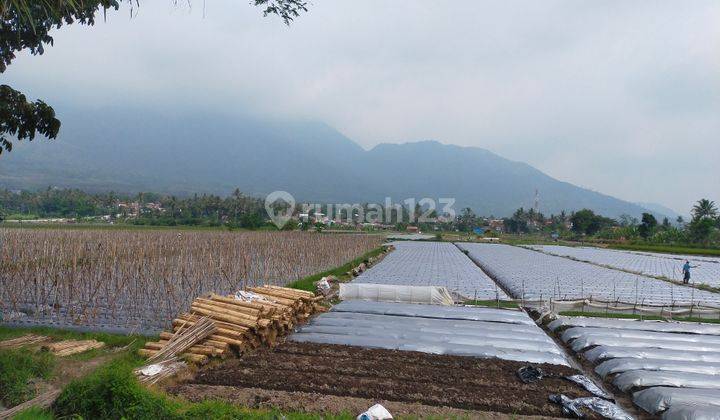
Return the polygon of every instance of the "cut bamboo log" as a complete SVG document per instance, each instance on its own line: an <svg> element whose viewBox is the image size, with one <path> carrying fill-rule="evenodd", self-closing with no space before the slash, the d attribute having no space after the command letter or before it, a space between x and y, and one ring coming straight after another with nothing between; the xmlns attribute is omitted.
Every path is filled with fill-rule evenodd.
<svg viewBox="0 0 720 420"><path fill-rule="evenodd" d="M199 314L207 316L215 320L236 324L253 329L257 329L257 322L252 322L240 317L235 316L233 312L219 308L198 303L193 303L191 306L192 311L199 313Z"/></svg>
<svg viewBox="0 0 720 420"><path fill-rule="evenodd" d="M250 328L222 321L214 320L215 323L218 328L230 330L235 331L241 333L247 333L251 331ZM189 324L193 324L197 322L201 317L196 315L188 314L180 314L177 319L173 321L174 325L177 321L178 325L180 325L184 323Z"/></svg>
<svg viewBox="0 0 720 420"><path fill-rule="evenodd" d="M45 409L52 405L60 394L62 390L56 389L52 389L28 401L6 410L0 412L0 419L4 420L13 418L18 414L30 408L35 407Z"/></svg>
<svg viewBox="0 0 720 420"><path fill-rule="evenodd" d="M257 321L260 317L259 313L255 313L254 315L246 313L246 308L238 307L238 306L222 302L212 300L200 299L196 299L193 304L202 304L211 307L221 308L232 312L235 316L246 319L251 322Z"/></svg>
<svg viewBox="0 0 720 420"><path fill-rule="evenodd" d="M217 328L212 320L208 318L203 318L188 328L175 333L173 337L154 355L150 357L150 360L166 360L184 352L215 332Z"/></svg>
<svg viewBox="0 0 720 420"><path fill-rule="evenodd" d="M28 334L16 338L0 341L0 348L4 348L11 349L27 346L40 344L49 340L50 338L46 336L42 336L33 334Z"/></svg>
<svg viewBox="0 0 720 420"><path fill-rule="evenodd" d="M312 292L303 290L287 288L273 285L266 285L265 287L267 288L284 291L288 293L290 293L309 298L314 298L317 296Z"/></svg>
<svg viewBox="0 0 720 420"><path fill-rule="evenodd" d="M271 315L276 310L272 307L260 304L245 302L238 300L234 298L230 298L222 296L216 294L212 294L209 300L217 302L220 302L232 305L238 308L242 308L242 310L250 314L256 314L260 316L267 316Z"/></svg>
<svg viewBox="0 0 720 420"><path fill-rule="evenodd" d="M46 344L42 348L53 353L54 355L62 357L83 352L90 350L104 347L105 343L94 340L65 340L59 342Z"/></svg>

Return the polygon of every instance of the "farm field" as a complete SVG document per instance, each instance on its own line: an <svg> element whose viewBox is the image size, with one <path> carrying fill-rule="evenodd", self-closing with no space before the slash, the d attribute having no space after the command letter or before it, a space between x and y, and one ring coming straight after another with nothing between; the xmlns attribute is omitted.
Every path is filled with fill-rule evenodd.
<svg viewBox="0 0 720 420"><path fill-rule="evenodd" d="M385 258L382 262L368 270L353 281L359 283L388 284L414 286L442 286L466 299L490 300L497 299L508 299L507 295L475 264L452 243L440 242L392 242L396 249Z"/></svg>
<svg viewBox="0 0 720 420"><path fill-rule="evenodd" d="M657 279L616 270L514 246L470 243L457 243L461 248L468 251L469 256L498 281L517 299L539 299L572 300L590 298L634 304L663 305L685 305L693 303L708 305L720 305L720 294L677 285Z"/></svg>
<svg viewBox="0 0 720 420"><path fill-rule="evenodd" d="M567 257L600 265L652 276L665 278L681 282L683 277L682 268L685 256L666 254L654 254L604 249L589 247L572 247L552 245L534 245L527 247L538 251L558 256ZM704 284L716 287L720 285L720 261L707 257L686 257L692 259L692 270L691 284Z"/></svg>
<svg viewBox="0 0 720 420"><path fill-rule="evenodd" d="M281 285L343 264L379 246L383 238L378 236L349 234L323 235L301 232L135 231L19 229L0 229L0 238L4 244L0 252L0 309L4 321L24 325L79 326L99 330L153 333L162 329L197 296L210 292L229 294L247 286L266 284Z"/></svg>
<svg viewBox="0 0 720 420"><path fill-rule="evenodd" d="M330 312L320 315L288 338L293 341L348 345L406 351L417 351L426 353L491 358L524 362L552 364L570 366L562 351L523 311L488 308L435 306L379 302L345 301L334 306Z"/></svg>
<svg viewBox="0 0 720 420"><path fill-rule="evenodd" d="M170 392L191 399L221 398L232 401L255 401L263 406L280 404L286 408L317 407L316 401L331 403L322 407L338 413L348 409L364 409L380 400L396 414L437 414L440 407L468 410L496 411L515 414L561 416L561 407L548 402L549 393L563 393L572 397L588 396L587 392L567 380L550 378L536 384L524 384L517 379L516 371L525 364L518 362L421 353L325 344L288 342L274 349L260 352L227 362L220 366L203 371L187 383L170 388ZM577 372L567 367L552 365L541 365L543 370L555 375L569 375ZM397 403L422 404L409 407ZM472 418L480 416L465 413Z"/></svg>
<svg viewBox="0 0 720 420"><path fill-rule="evenodd" d="M627 393L636 405L653 415L663 414L663 418L715 418L720 407L720 328L716 325L676 322L635 321L576 317L560 317L548 326L602 377L619 391Z"/></svg>

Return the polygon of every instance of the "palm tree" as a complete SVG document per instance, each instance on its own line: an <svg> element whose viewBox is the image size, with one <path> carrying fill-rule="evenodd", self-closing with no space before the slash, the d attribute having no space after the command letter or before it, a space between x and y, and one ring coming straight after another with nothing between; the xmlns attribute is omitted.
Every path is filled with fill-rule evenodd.
<svg viewBox="0 0 720 420"><path fill-rule="evenodd" d="M695 220L699 220L703 218L716 218L718 215L718 211L714 201L711 201L707 199L700 199L692 209L693 219Z"/></svg>

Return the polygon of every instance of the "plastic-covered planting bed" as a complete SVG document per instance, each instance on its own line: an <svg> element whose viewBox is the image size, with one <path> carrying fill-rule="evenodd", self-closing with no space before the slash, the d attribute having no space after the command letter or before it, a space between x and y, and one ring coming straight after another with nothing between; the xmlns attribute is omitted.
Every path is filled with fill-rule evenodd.
<svg viewBox="0 0 720 420"><path fill-rule="evenodd" d="M391 252L378 264L372 267L356 278L354 282L365 283L418 286L444 286L450 291L469 299L489 300L494 299L508 299L507 295L479 268L458 249L452 243L432 242L394 242L395 251Z"/></svg>
<svg viewBox="0 0 720 420"><path fill-rule="evenodd" d="M621 390L632 394L635 404L654 415L661 415L665 419L701 419L720 418L720 326L715 325L675 322L637 321L587 318L579 317L562 317L549 324L549 328L559 334L562 340L585 359L596 365L594 371ZM707 417L710 412L713 416Z"/></svg>
<svg viewBox="0 0 720 420"><path fill-rule="evenodd" d="M561 365L568 365L563 352L524 312L508 310L470 307L455 307L375 302L346 301L337 305L329 312L319 316L290 337L292 341L356 346L428 353L478 357Z"/></svg>
<svg viewBox="0 0 720 420"><path fill-rule="evenodd" d="M671 332L691 334L720 335L720 324L657 321L645 321L622 319L609 319L589 317L559 317L553 321L548 325L553 331L563 327L589 327L612 328L626 330L650 331L661 332Z"/></svg>
<svg viewBox="0 0 720 420"><path fill-rule="evenodd" d="M543 252L558 256L573 258L579 260L642 274L681 281L683 277L682 266L684 262L680 257L653 255L616 250L612 250L589 247L571 247L555 245L534 245L527 247ZM714 286L720 285L720 263L710 260L692 260L691 283L706 284Z"/></svg>
<svg viewBox="0 0 720 420"><path fill-rule="evenodd" d="M699 290L644 276L607 268L514 246L494 244L458 243L459 247L468 251L468 255L503 286L514 298L531 300L538 299L573 300L589 298L642 305L680 305L699 304L716 306L720 304L720 294Z"/></svg>
<svg viewBox="0 0 720 420"><path fill-rule="evenodd" d="M645 255L671 259L680 260L684 261L687 260L691 262L695 261L702 262L706 262L720 264L720 257L702 256L698 255L678 254L659 253L655 252L645 251L639 251L625 250L625 252L641 255Z"/></svg>

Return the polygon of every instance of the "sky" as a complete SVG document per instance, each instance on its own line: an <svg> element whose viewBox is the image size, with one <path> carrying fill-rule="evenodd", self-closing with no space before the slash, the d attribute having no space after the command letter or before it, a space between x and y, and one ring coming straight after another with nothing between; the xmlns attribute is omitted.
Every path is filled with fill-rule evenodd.
<svg viewBox="0 0 720 420"><path fill-rule="evenodd" d="M55 42L41 57L22 53L0 78L1 82L53 104L62 118L62 106L123 105L188 111L251 114L268 118L323 121L366 148L379 144L427 140L485 148L509 159L527 162L555 178L634 202L658 202L686 215L694 201L704 197L720 202L720 24L720 1L559 1L313 0L308 10L290 26L241 0L194 0L183 2L142 0L132 13L126 1L118 12L110 12L93 27L74 25L53 31Z"/></svg>

